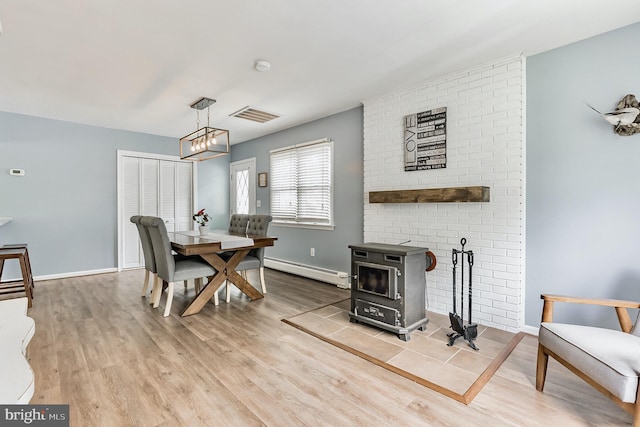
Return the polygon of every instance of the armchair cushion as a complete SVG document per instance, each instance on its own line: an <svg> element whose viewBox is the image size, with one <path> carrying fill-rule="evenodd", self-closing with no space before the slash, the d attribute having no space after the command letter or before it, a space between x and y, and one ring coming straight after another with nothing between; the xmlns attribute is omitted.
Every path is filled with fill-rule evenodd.
<svg viewBox="0 0 640 427"><path fill-rule="evenodd" d="M632 403L636 401L638 384L638 377L640 373L640 337L619 331L588 326L543 322L540 327L539 336L539 343L565 360L573 366L595 380L603 387L624 402Z"/></svg>

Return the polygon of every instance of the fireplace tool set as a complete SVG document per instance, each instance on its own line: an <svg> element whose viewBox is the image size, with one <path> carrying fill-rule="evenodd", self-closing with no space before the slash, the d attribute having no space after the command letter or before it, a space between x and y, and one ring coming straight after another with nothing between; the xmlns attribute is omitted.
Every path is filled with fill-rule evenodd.
<svg viewBox="0 0 640 427"><path fill-rule="evenodd" d="M453 312L448 314L451 322L451 328L454 332L447 334L449 338L448 346L452 346L457 339L461 337L468 342L469 346L475 350L479 350L473 341L477 338L477 324L472 324L472 268L474 260L473 251L469 250L465 251L464 247L466 243L466 239L462 238L460 242L462 247L460 251L454 248L452 251L453 277ZM468 267L468 322L465 326L464 317L464 264L465 254L467 259ZM460 314L458 314L456 309L457 303L456 269L459 255L461 259L460 309Z"/></svg>

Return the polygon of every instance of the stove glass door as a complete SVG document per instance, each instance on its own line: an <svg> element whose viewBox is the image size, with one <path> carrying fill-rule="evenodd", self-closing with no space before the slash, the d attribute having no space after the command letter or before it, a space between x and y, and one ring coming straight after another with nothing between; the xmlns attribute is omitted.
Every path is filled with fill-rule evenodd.
<svg viewBox="0 0 640 427"><path fill-rule="evenodd" d="M382 296L391 299L397 299L397 268L378 264L356 262L357 270L357 289L361 291Z"/></svg>

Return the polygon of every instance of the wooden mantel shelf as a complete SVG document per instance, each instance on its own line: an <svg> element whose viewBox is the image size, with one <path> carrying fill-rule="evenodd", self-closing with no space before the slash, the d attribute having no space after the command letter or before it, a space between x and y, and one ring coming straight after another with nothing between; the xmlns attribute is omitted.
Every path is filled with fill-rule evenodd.
<svg viewBox="0 0 640 427"><path fill-rule="evenodd" d="M406 190L376 191L369 192L369 203L432 203L455 202L490 202L490 188L482 186L471 186L469 187L433 188L429 189Z"/></svg>

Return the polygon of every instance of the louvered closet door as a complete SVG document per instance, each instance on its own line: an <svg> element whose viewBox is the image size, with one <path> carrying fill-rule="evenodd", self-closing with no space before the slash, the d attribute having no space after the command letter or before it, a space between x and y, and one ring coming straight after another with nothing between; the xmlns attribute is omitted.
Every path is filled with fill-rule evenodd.
<svg viewBox="0 0 640 427"><path fill-rule="evenodd" d="M140 163L138 158L124 157L122 160L122 216L121 220L122 224L122 249L124 253L122 258L123 268L128 268L140 266L143 261L140 249L140 243L137 228L130 220L131 216L140 214Z"/></svg>
<svg viewBox="0 0 640 427"><path fill-rule="evenodd" d="M191 217L193 208L193 164L189 162L184 162L136 157L122 156L121 182L122 226L121 246L122 254L122 268L135 268L145 265L136 226L130 222L130 217L134 215L141 215L158 216L164 219L168 231L184 231L193 229L193 222Z"/></svg>
<svg viewBox="0 0 640 427"><path fill-rule="evenodd" d="M160 188L159 201L160 217L164 219L167 231L171 232L175 231L175 210L175 199L176 183L175 162L160 160Z"/></svg>
<svg viewBox="0 0 640 427"><path fill-rule="evenodd" d="M193 163L176 163L176 178L175 201L175 231L183 231L192 230L194 227L194 222L192 218L193 212Z"/></svg>
<svg viewBox="0 0 640 427"><path fill-rule="evenodd" d="M142 178L140 191L141 203L141 215L152 216L158 216L159 186L159 161L152 159L139 159L141 164Z"/></svg>

